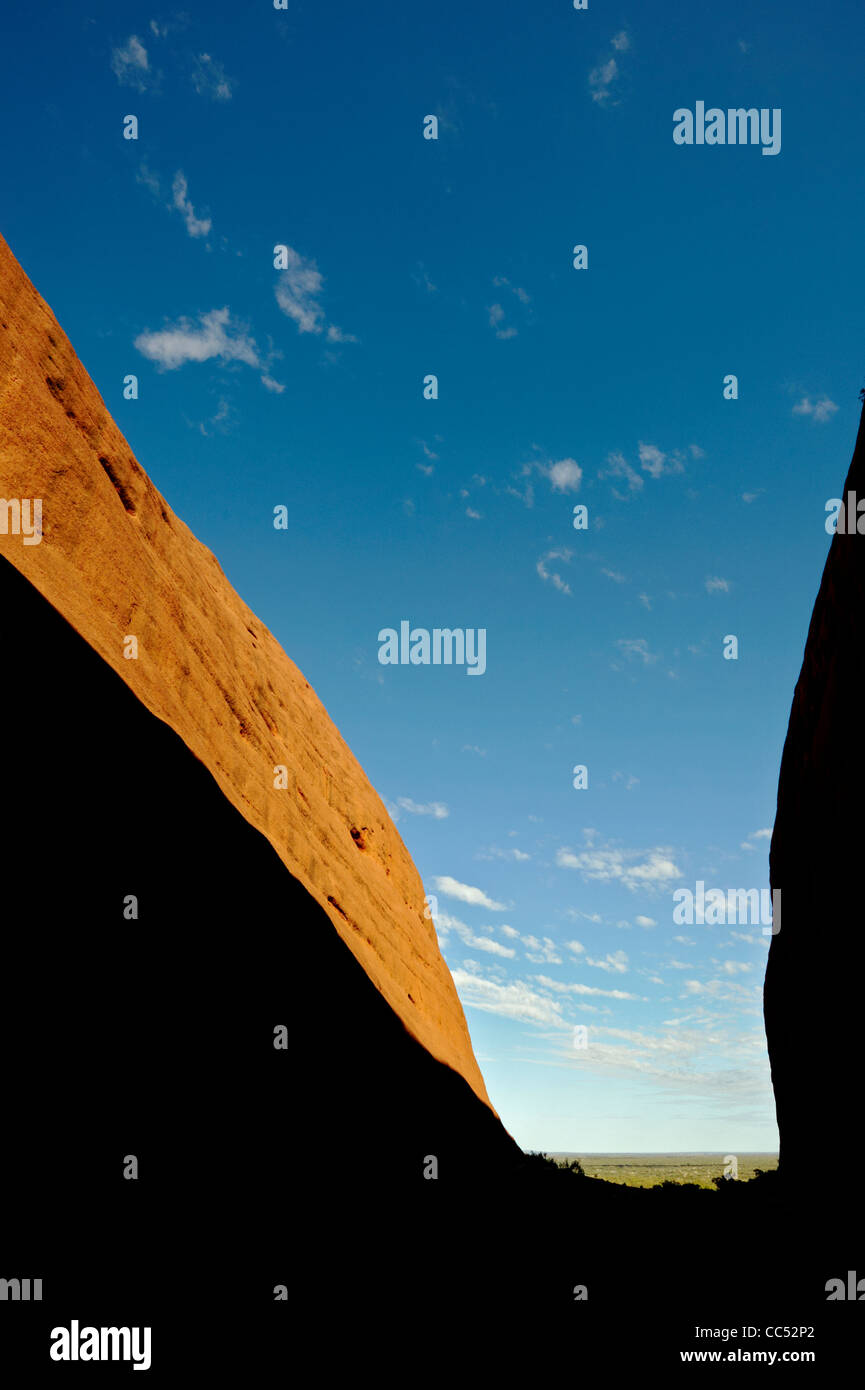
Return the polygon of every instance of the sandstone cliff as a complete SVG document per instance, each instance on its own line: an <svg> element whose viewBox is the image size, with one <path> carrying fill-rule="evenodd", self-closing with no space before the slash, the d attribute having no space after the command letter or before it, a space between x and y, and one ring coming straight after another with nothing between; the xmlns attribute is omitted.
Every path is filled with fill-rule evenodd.
<svg viewBox="0 0 865 1390"><path fill-rule="evenodd" d="M21 535L0 535L0 552L66 620L151 712L177 733L244 819L265 836L290 872L323 908L337 932L405 1028L432 1056L462 1075L482 1102L489 1103L455 988L438 948L433 923L424 917L424 894L418 872L374 789L313 691L278 643L232 589L215 558L174 514L135 459L57 321L0 237L0 493L5 499L43 499L42 544L24 545ZM138 637L138 659L124 658L124 637ZM288 768L288 788L275 788L275 768ZM291 934L289 917L279 927Z"/></svg>

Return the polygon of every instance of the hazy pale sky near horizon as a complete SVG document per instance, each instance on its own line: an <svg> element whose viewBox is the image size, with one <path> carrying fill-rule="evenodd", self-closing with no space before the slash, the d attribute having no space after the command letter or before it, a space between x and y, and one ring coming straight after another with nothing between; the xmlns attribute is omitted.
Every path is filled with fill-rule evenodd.
<svg viewBox="0 0 865 1390"><path fill-rule="evenodd" d="M7 6L3 17L0 230L63 326L143 467L309 679L392 813L438 907L438 929L494 1106L523 1147L576 1151L756 1151L778 1144L760 1004L767 943L759 926L674 923L677 888L763 889L785 725L826 550L825 502L840 493L857 426L863 365L857 290L861 283L862 7L851 2L623 5L442 0L437 4L188 3L180 10L96 3ZM378 633L400 625L486 630L486 668L380 665ZM781 110L782 147L675 145L673 111L697 106ZM726 635L738 636L739 660L723 659ZM138 400L123 399L126 375L139 377ZM320 992L327 1028L327 981L297 981ZM588 530L573 529L576 504L588 507ZM588 269L572 268L576 244L588 247ZM438 376L439 399L423 399L427 374ZM723 399L726 375L738 376L738 400ZM127 115L138 117L138 140L122 138ZM427 115L438 116L438 140L423 139ZM588 788L572 787L575 765L588 767ZM274 529L274 507L288 507L288 529ZM274 246L289 248L287 267L274 268Z"/></svg>

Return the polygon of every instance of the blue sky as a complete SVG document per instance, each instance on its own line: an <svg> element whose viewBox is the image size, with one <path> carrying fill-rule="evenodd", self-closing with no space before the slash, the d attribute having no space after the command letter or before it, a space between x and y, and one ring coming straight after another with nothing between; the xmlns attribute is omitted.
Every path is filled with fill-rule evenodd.
<svg viewBox="0 0 865 1390"><path fill-rule="evenodd" d="M839 494L854 437L862 377L861 326L849 309L861 262L861 7L853 3L611 5L454 3L256 3L161 9L135 4L13 6L4 12L0 92L8 138L0 151L0 229L62 324L144 468L306 674L388 805L438 907L438 927L494 1105L524 1147L575 1150L755 1150L777 1145L759 1000L767 945L758 926L675 925L672 894L678 887L765 888L780 750L826 547L825 500ZM758 146L675 146L672 113L696 105L781 109L782 152L765 158ZM415 628L485 628L488 669L380 665L377 634L406 618ZM722 659L725 635L739 637L739 660ZM574 245L588 246L588 270L572 268ZM426 374L438 376L439 399L422 398ZM289 268L274 269L275 245L290 247ZM123 140L123 118L138 117L138 140ZM589 787L573 789L574 765L588 766ZM588 530L571 525L576 504L589 508ZM122 398L128 373L139 377L138 400ZM728 373L739 377L738 400L722 398ZM438 116L438 140L422 138L426 115ZM575 1025L588 1026L588 1047L573 1047ZM272 526L278 505L288 507L288 529Z"/></svg>

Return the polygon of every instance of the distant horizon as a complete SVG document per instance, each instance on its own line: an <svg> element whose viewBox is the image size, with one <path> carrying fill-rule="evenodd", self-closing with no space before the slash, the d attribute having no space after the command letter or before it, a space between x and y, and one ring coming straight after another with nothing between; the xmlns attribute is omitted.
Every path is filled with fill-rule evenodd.
<svg viewBox="0 0 865 1390"><path fill-rule="evenodd" d="M544 1151L552 1156L573 1157L585 1156L590 1157L676 1157L680 1156L699 1157L713 1157L720 1150L560 1150L548 1149ZM778 1151L768 1150L746 1150L732 1146L737 1156L750 1157L758 1156L765 1157L779 1157Z"/></svg>

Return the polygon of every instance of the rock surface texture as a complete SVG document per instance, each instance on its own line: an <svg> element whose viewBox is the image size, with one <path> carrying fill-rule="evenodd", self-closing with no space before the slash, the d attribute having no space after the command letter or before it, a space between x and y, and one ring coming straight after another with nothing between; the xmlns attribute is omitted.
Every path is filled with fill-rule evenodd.
<svg viewBox="0 0 865 1390"><path fill-rule="evenodd" d="M490 1106L455 987L438 947L434 924L424 916L424 890L418 873L384 806L311 687L274 638L232 589L215 558L174 514L141 468L49 308L0 237L0 493L6 499L42 499L42 542L25 546L22 535L0 534L0 552L117 674L147 710L168 725L209 771L226 799L270 844L289 871L319 904L367 976L408 1031L433 1057L462 1076L485 1106ZM137 637L138 659L124 657L124 638ZM274 786L280 767L287 769L287 788ZM57 671L59 698L64 674Z"/></svg>

